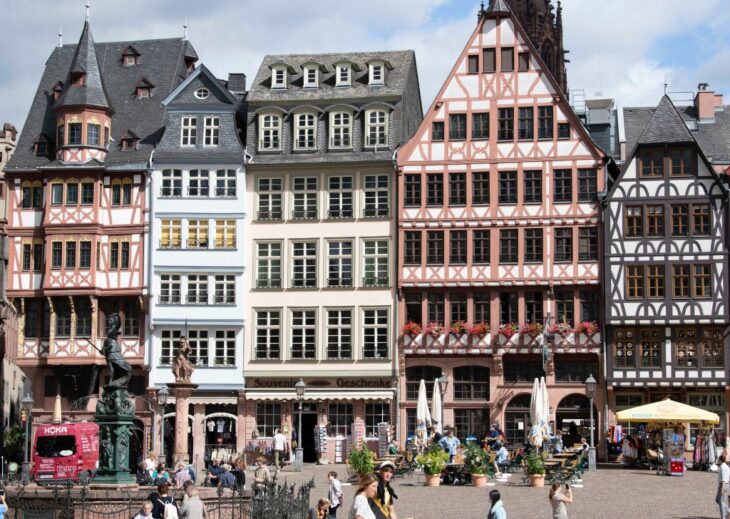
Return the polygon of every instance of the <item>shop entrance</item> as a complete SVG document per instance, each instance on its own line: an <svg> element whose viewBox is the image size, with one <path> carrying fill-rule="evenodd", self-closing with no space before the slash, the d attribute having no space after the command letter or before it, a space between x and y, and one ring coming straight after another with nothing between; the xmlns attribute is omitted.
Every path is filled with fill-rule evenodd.
<svg viewBox="0 0 730 519"><path fill-rule="evenodd" d="M526 443L531 425L530 420L530 406L531 394L523 394L515 397L510 401L505 411L505 421L504 430L508 443L513 447L519 447Z"/></svg>
<svg viewBox="0 0 730 519"><path fill-rule="evenodd" d="M302 440L301 445L303 449L303 461L306 463L313 463L317 461L317 454L315 450L315 428L317 424L317 420L318 416L316 403L304 403L302 410ZM293 409L293 414L294 418L293 423L294 427L293 432L294 439L299 432L299 413L298 404L294 402Z"/></svg>
<svg viewBox="0 0 730 519"><path fill-rule="evenodd" d="M584 395L574 394L563 398L558 405L556 413L556 432L562 434L565 447L571 447L575 444L580 442L581 437L585 437L590 444L590 400ZM599 421L597 411L594 404L593 414L594 420L594 445L597 445L597 441L599 428Z"/></svg>

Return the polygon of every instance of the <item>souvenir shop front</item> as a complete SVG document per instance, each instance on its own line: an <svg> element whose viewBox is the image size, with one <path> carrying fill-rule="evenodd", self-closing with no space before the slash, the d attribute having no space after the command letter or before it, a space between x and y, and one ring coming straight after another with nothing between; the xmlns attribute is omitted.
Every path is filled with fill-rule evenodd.
<svg viewBox="0 0 730 519"><path fill-rule="evenodd" d="M304 378L306 389L303 398L298 400L294 386L299 378L248 378L245 393L245 413L246 417L244 447L248 464L252 463L259 454L271 457L273 453L273 436L278 429L286 436L289 443L290 461L294 458L294 448L301 441L305 463L344 463L352 446L364 441L373 449L377 449L379 438L385 430L381 424L393 424L395 391L391 378L340 378ZM301 403L301 440L298 436Z"/></svg>

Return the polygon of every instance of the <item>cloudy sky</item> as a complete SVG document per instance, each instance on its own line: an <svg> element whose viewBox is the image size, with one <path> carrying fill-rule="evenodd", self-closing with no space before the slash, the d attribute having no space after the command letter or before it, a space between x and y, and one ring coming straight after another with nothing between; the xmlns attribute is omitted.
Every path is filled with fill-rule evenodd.
<svg viewBox="0 0 730 519"><path fill-rule="evenodd" d="M268 53L292 53L406 49L416 50L423 100L427 108L476 23L478 0L376 0L354 1L328 0L135 0L92 0L91 16L92 32L97 42L181 36L187 18L190 38L203 62L221 78L232 72L244 72L252 79L263 56ZM565 47L570 50L568 72L570 90L583 89L588 96L600 91L615 98L623 106L657 104L667 80L670 91L692 91L699 82L709 82L715 90L730 96L730 18L726 0L563 0ZM7 51L0 53L0 120L22 126L46 60L58 40L57 33L61 25L65 43L76 43L83 26L85 0L3 0L2 32Z"/></svg>

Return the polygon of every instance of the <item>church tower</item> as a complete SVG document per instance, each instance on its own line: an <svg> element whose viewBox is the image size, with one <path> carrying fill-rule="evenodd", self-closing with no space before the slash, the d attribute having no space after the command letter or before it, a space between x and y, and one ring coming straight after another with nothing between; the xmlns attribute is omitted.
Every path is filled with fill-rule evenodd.
<svg viewBox="0 0 730 519"><path fill-rule="evenodd" d="M562 8L559 0L555 9L551 0L506 0L512 11L525 29L534 45L564 94L568 95L565 53L563 42L562 15Z"/></svg>

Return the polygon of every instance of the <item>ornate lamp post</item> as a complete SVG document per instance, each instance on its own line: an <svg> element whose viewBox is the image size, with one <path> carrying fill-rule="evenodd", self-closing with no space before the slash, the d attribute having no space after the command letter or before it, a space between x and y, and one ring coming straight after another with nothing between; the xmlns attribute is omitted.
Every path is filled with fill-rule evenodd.
<svg viewBox="0 0 730 519"><path fill-rule="evenodd" d="M444 425L445 421L444 410L444 402L447 389L448 385L448 379L446 375L443 375L437 379L439 386L441 397L441 425L442 433L445 434L446 432Z"/></svg>
<svg viewBox="0 0 730 519"><path fill-rule="evenodd" d="M30 424L32 417L32 408L34 404L34 400L30 394L27 394L21 401L21 409L25 414L25 427L24 450L24 459L22 467L22 484L27 486L30 482L30 469L29 452L30 430Z"/></svg>
<svg viewBox="0 0 730 519"><path fill-rule="evenodd" d="M589 470L596 470L596 450L594 444L594 424L593 403L597 382L593 375L589 373L589 377L585 380L586 390L589 398L590 426Z"/></svg>
<svg viewBox="0 0 730 519"><path fill-rule="evenodd" d="M157 395L157 402L161 410L160 414L161 424L161 436L160 453L160 457L161 461L165 461L165 429L164 414L165 407L167 403L169 394L168 388L164 386L158 390Z"/></svg>
<svg viewBox="0 0 730 519"><path fill-rule="evenodd" d="M301 377L298 382L295 384L296 394L298 402L298 422L297 445L295 452L295 457L294 470L300 473L303 469L303 459L302 436L302 421L303 399L306 389L306 385Z"/></svg>

